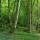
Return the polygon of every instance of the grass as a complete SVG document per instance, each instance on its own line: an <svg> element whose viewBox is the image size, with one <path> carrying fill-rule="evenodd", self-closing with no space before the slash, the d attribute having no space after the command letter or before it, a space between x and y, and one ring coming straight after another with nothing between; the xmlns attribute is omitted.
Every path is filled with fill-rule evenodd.
<svg viewBox="0 0 40 40"><path fill-rule="evenodd" d="M0 33L0 40L38 40L39 37L36 35L34 34L36 33L31 33L19 32L15 32L15 36L14 34L3 33Z"/></svg>
<svg viewBox="0 0 40 40"><path fill-rule="evenodd" d="M34 34L22 32L17 32L16 35L16 39L19 40L38 40L38 36Z"/></svg>

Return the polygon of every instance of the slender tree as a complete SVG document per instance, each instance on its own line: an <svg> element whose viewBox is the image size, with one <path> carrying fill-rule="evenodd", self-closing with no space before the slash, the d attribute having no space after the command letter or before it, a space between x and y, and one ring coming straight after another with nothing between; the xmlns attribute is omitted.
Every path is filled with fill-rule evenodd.
<svg viewBox="0 0 40 40"><path fill-rule="evenodd" d="M1 16L1 0L0 1L0 18Z"/></svg>
<svg viewBox="0 0 40 40"><path fill-rule="evenodd" d="M19 15L20 5L21 0L16 0L17 3L16 8L16 18L14 27L16 28L17 26L18 19Z"/></svg>
<svg viewBox="0 0 40 40"><path fill-rule="evenodd" d="M16 15L15 18L16 16L15 21L14 27L13 25L10 14L10 0L8 0L8 9L9 19L11 28L10 32L13 32L15 29L17 25L18 18L19 14L20 4L20 0L15 0L16 2L16 8L15 6L16 12L15 11ZM13 31L13 29L14 29L14 30Z"/></svg>
<svg viewBox="0 0 40 40"><path fill-rule="evenodd" d="M27 6L27 10L28 18L28 29L31 33L31 0L28 0Z"/></svg>
<svg viewBox="0 0 40 40"><path fill-rule="evenodd" d="M38 13L39 15L38 10L38 0L37 1L37 22L36 31L38 28L38 18L39 20Z"/></svg>
<svg viewBox="0 0 40 40"><path fill-rule="evenodd" d="M29 26L28 27L30 31L31 33L32 31L32 13L33 7L35 3L35 0L34 0L32 4L32 0L28 0L27 7L28 19L28 24Z"/></svg>

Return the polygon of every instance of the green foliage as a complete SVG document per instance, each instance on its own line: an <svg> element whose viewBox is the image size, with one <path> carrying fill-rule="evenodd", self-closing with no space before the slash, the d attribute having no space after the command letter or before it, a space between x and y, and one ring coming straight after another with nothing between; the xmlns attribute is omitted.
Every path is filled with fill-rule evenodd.
<svg viewBox="0 0 40 40"><path fill-rule="evenodd" d="M31 15L32 19L32 25L34 29L36 27L34 27L36 24L38 19L36 18L38 18L37 15L38 7L40 8L40 6L38 6L37 5L37 0L21 0L20 7L20 11L18 20L17 27L22 26L20 27L24 27L24 32L25 30L28 31L30 30L30 14L32 11L32 17ZM3 26L3 31L5 27L7 29L8 27L8 30L12 30L10 29L14 28L15 23L17 15L16 17L17 13L16 12L16 4L17 6L16 2L17 4L16 0L3 0L1 1L0 10L0 16L1 14L0 21L0 30ZM40 0L38 4L39 5L40 4ZM11 26L10 24L11 22ZM9 2L8 3L8 1L9 1ZM30 5L31 5L31 6L30 7ZM9 17L10 17L10 18L9 19Z"/></svg>

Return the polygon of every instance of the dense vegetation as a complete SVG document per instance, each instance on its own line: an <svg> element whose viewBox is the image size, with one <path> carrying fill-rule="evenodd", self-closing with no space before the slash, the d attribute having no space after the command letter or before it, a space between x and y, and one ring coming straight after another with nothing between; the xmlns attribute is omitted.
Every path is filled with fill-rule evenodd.
<svg viewBox="0 0 40 40"><path fill-rule="evenodd" d="M0 0L0 31L8 31L13 32L15 29L20 30L25 32L29 32L36 31L36 29L39 33L40 31L40 7L39 3L40 5L40 0Z"/></svg>

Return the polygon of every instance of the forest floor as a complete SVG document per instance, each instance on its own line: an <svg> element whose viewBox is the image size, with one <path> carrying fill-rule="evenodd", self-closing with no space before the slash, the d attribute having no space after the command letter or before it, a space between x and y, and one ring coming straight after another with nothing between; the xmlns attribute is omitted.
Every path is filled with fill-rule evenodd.
<svg viewBox="0 0 40 40"><path fill-rule="evenodd" d="M39 36L34 33L34 34L22 32L15 32L15 34L11 33L13 34L8 33L4 33L0 32L0 40L40 40L39 37L40 39L40 36Z"/></svg>

